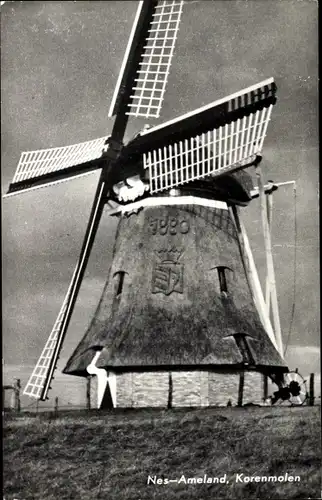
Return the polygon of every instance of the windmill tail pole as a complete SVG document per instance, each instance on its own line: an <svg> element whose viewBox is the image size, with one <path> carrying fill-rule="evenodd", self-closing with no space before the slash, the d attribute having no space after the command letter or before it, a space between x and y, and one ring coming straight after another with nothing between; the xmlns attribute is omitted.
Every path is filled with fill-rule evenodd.
<svg viewBox="0 0 322 500"><path fill-rule="evenodd" d="M294 192L296 189L296 181L289 181L278 183L273 183L269 181L269 184L264 186L264 191L266 195L266 205L268 225L270 232L272 227L273 205L273 192L279 187L290 185L294 185ZM266 303L267 309L268 314L270 314L270 296L271 298L270 279L269 274L267 274L266 281L265 299ZM255 192L258 193L258 187Z"/></svg>
<svg viewBox="0 0 322 500"><path fill-rule="evenodd" d="M273 192L271 189L266 196L266 204L267 214L268 226L270 230L272 226L273 206ZM270 285L269 275L267 274L266 278L266 282L265 299L267 310L268 316L270 313L270 309L271 283Z"/></svg>
<svg viewBox="0 0 322 500"><path fill-rule="evenodd" d="M270 291L275 335L278 351L283 359L283 346L278 306L276 286L275 275L272 252L271 239L265 195L265 190L260 166L256 165L255 170L258 184L263 228L267 270L268 286Z"/></svg>
<svg viewBox="0 0 322 500"><path fill-rule="evenodd" d="M254 259L246 231L237 207L233 205L231 209L235 220L238 237L240 240L240 247L243 249L242 254L247 263L246 268L246 272L248 275L255 304L261 319L261 321L270 339L274 346L278 352L278 345L277 345L274 333L267 310L262 290Z"/></svg>

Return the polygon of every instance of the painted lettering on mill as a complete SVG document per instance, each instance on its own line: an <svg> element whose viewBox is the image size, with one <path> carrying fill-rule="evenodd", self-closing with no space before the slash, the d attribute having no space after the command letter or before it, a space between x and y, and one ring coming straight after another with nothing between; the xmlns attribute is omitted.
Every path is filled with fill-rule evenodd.
<svg viewBox="0 0 322 500"><path fill-rule="evenodd" d="M178 262L183 252L179 249L173 248L169 250L159 250L155 252L157 259L154 263L152 278L152 293L162 293L169 296L172 292L183 293L183 279L184 265Z"/></svg>

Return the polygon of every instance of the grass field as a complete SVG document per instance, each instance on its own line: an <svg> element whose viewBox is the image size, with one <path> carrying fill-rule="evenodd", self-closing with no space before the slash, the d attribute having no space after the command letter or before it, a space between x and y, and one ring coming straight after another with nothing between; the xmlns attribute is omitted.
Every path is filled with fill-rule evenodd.
<svg viewBox="0 0 322 500"><path fill-rule="evenodd" d="M65 500L69 499L92 500L161 500L280 499L321 498L321 462L320 407L280 408L235 408L187 410L135 410L100 413L96 411L59 413L57 417L48 414L28 415L4 415L4 496L6 500L18 499ZM148 476L172 479L204 477L204 473L213 478L225 475L229 483L200 484L171 483L167 484L147 484ZM236 474L264 476L281 475L287 473L300 476L300 482L236 482Z"/></svg>

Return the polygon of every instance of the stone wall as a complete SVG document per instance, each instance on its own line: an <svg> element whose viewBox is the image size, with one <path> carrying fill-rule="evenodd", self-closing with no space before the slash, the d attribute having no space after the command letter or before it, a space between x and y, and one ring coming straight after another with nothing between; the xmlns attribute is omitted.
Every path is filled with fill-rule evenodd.
<svg viewBox="0 0 322 500"><path fill-rule="evenodd" d="M227 406L230 399L232 405L237 405L238 399L239 378L239 374L237 372L231 373L223 373L209 372L209 406Z"/></svg>
<svg viewBox="0 0 322 500"><path fill-rule="evenodd" d="M169 374L166 372L151 372L147 373L133 373L132 380L132 407L167 407L168 403L169 385Z"/></svg>
<svg viewBox="0 0 322 500"><path fill-rule="evenodd" d="M243 405L251 402L257 404L262 404L264 395L264 379L262 374L257 372L245 372L244 384L243 401Z"/></svg>
<svg viewBox="0 0 322 500"><path fill-rule="evenodd" d="M208 406L208 372L197 371L191 372L180 371L180 372L172 372L173 393L172 404L173 407L204 406Z"/></svg>
<svg viewBox="0 0 322 500"><path fill-rule="evenodd" d="M90 402L91 408L95 408L99 407L97 405L97 376L92 376L90 380Z"/></svg>
<svg viewBox="0 0 322 500"><path fill-rule="evenodd" d="M226 406L230 399L232 405L238 405L239 372L225 373L198 371L175 371L171 374L172 384L172 395L169 396L170 376L169 372L124 373L117 376L117 407L160 407L167 408L170 396L172 407L179 407ZM243 400L243 404L252 402L258 404L262 403L263 393L263 375L256 372L245 372Z"/></svg>
<svg viewBox="0 0 322 500"><path fill-rule="evenodd" d="M116 383L116 403L117 407L132 407L133 405L132 394L133 390L132 386L133 378L133 373L124 373L117 375Z"/></svg>
<svg viewBox="0 0 322 500"><path fill-rule="evenodd" d="M167 407L169 394L169 372L146 372L144 373L124 373L117 376L117 407Z"/></svg>

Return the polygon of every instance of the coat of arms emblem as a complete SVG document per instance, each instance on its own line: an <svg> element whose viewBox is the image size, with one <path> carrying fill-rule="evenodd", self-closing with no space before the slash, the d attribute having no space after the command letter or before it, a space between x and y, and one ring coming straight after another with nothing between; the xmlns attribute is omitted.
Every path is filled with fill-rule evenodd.
<svg viewBox="0 0 322 500"><path fill-rule="evenodd" d="M183 277L184 265L178 262L182 254L182 250L173 248L169 250L160 250L155 252L158 258L153 267L152 284L152 293L162 293L165 295L169 295L173 292L183 293Z"/></svg>

